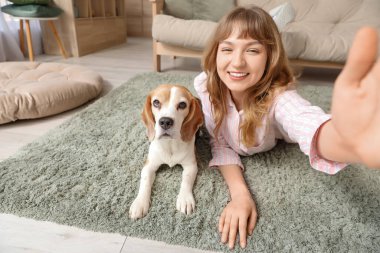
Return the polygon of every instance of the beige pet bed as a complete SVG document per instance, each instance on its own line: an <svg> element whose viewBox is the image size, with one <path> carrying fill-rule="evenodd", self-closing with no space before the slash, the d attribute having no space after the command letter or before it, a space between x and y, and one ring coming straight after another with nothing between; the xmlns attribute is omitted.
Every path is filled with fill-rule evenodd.
<svg viewBox="0 0 380 253"><path fill-rule="evenodd" d="M20 119L27 119L38 118L55 114L74 108L86 102L99 95L102 89L102 79L100 75L82 66L56 63L20 62L2 62L0 65L0 124L6 123Z"/></svg>

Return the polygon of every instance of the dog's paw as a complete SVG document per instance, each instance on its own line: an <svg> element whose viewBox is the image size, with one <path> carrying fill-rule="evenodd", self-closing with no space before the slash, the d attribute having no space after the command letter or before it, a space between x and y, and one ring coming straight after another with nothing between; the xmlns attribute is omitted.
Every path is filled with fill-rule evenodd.
<svg viewBox="0 0 380 253"><path fill-rule="evenodd" d="M131 206L129 211L129 215L131 219L136 219L144 217L148 212L149 206L149 199L148 201L138 198L136 198L133 202Z"/></svg>
<svg viewBox="0 0 380 253"><path fill-rule="evenodd" d="M177 210L185 214L190 214L194 211L195 207L195 201L192 193L190 192L180 192L177 198L176 206Z"/></svg>

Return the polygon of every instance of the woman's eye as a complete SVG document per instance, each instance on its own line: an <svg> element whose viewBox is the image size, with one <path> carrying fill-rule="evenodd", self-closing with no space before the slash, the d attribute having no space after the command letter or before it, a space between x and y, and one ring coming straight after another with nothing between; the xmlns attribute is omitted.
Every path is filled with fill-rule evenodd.
<svg viewBox="0 0 380 253"><path fill-rule="evenodd" d="M260 52L258 49L248 49L247 52L252 53L256 53L256 54Z"/></svg>
<svg viewBox="0 0 380 253"><path fill-rule="evenodd" d="M185 109L187 106L188 105L184 102L180 102L178 105L178 109Z"/></svg>
<svg viewBox="0 0 380 253"><path fill-rule="evenodd" d="M159 100L155 99L153 102L153 106L157 108L161 107L160 106L160 104Z"/></svg>
<svg viewBox="0 0 380 253"><path fill-rule="evenodd" d="M222 48L221 51L224 52L230 52L233 50L229 48Z"/></svg>

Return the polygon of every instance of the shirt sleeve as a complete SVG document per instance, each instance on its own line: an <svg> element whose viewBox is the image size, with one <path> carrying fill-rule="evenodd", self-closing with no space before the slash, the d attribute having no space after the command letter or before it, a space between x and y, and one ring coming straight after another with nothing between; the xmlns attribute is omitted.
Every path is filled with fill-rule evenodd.
<svg viewBox="0 0 380 253"><path fill-rule="evenodd" d="M315 169L328 174L335 174L344 168L348 164L327 160L318 155L317 148L317 137L321 126L331 119L331 115L324 113L322 109L316 106L312 106L308 101L304 99L294 90L280 94L274 105L274 115L275 123L282 136L286 141L298 143L302 152L309 156L310 165Z"/></svg>
<svg viewBox="0 0 380 253"><path fill-rule="evenodd" d="M210 134L210 142L212 155L212 159L209 163L209 167L214 167L224 165L238 165L241 169L245 169L241 161L240 157L228 144L223 137L224 136L219 135L218 138L219 141L217 142L214 136L214 135L209 131L213 129L207 128Z"/></svg>
<svg viewBox="0 0 380 253"><path fill-rule="evenodd" d="M210 136L210 143L212 155L212 159L209 163L209 167L215 167L225 165L233 165L235 164L244 169L240 157L230 146L220 133L218 135L218 142L214 135L215 124L214 120L212 116L212 110L211 103L209 99L209 94L207 90L206 83L206 73L203 72L197 76L194 81L194 87L201 101L202 105L202 110L204 115L205 125L207 129Z"/></svg>

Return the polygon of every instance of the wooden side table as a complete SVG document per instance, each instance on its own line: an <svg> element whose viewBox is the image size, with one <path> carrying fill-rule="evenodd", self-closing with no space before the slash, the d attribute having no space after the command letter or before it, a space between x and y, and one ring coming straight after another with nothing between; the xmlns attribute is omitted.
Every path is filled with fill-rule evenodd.
<svg viewBox="0 0 380 253"><path fill-rule="evenodd" d="M52 32L55 38L61 53L64 58L67 58L67 55L61 40L58 34L53 21L58 19L58 17L16 17L20 19L20 29L19 33L20 43L20 48L23 54L25 55L24 41L24 22L25 20L26 30L27 44L28 48L29 58L30 61L34 61L34 56L32 44L32 38L30 28L30 20L47 21Z"/></svg>

